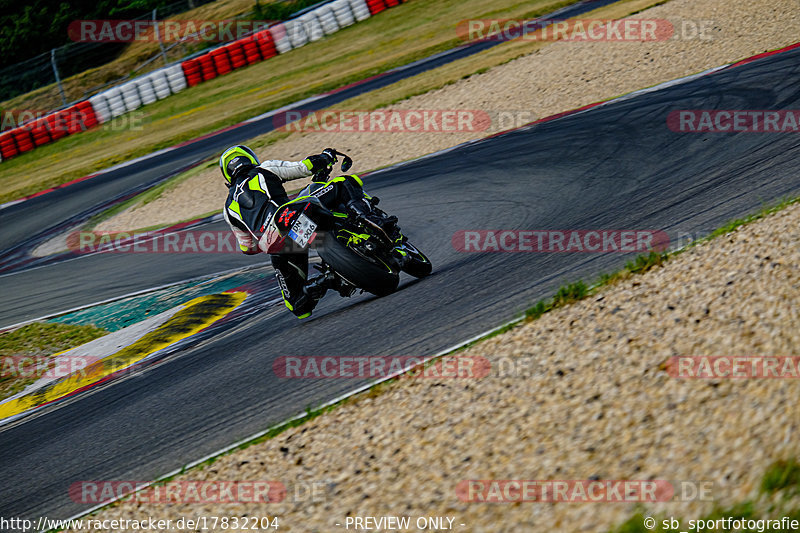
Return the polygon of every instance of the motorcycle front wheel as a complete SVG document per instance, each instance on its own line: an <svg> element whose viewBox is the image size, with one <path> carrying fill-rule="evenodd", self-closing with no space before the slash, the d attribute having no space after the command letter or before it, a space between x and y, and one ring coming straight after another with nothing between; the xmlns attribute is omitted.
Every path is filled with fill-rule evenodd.
<svg viewBox="0 0 800 533"><path fill-rule="evenodd" d="M432 270L432 264L425 254L414 246L407 242L405 244L405 250L408 255L405 265L403 267L403 271L417 278L422 278L431 274Z"/></svg>

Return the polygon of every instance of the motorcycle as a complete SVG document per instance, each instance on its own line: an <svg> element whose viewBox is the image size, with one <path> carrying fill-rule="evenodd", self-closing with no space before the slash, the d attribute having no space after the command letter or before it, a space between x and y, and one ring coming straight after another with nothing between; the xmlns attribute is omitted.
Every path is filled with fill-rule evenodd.
<svg viewBox="0 0 800 533"><path fill-rule="evenodd" d="M385 296L395 291L399 283L399 273L403 271L417 278L425 277L431 273L432 267L430 260L404 237L398 243L378 225L349 214L336 212L323 205L318 196L325 194L332 167L315 174L313 182L289 202L276 209L265 226L269 253L285 253L288 247L303 250L313 247L323 261L317 267L324 276L332 275L339 280L341 296L350 296L357 290L365 291L378 296ZM348 155L335 151L337 156L342 157L341 170L344 174L352 167L353 161ZM378 198L371 198L372 211L382 215L386 213L377 208Z"/></svg>

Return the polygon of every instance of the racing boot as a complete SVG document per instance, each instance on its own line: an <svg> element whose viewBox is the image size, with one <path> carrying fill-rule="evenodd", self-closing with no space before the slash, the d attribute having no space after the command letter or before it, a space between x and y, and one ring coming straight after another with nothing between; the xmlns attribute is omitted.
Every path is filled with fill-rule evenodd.
<svg viewBox="0 0 800 533"><path fill-rule="evenodd" d="M376 219L375 222L385 233L393 245L393 250L392 254L397 263L399 268L402 270L409 258L407 251L405 249L405 244L408 240L402 233L398 225L398 220L396 216L388 215L380 209L376 207L381 200L377 197L371 197L363 200L371 209L369 214Z"/></svg>
<svg viewBox="0 0 800 533"><path fill-rule="evenodd" d="M336 290L342 297L350 297L354 291L351 287L347 286L328 268L321 267L317 265L314 266L323 273L310 280L303 288L304 293L317 302L326 294L328 290Z"/></svg>
<svg viewBox="0 0 800 533"><path fill-rule="evenodd" d="M383 221L381 227L393 241L397 238L402 238L399 227L397 226L398 220L396 216L388 214L377 207L380 201L380 199L377 196L373 197L365 198L365 203L369 205L372 213Z"/></svg>
<svg viewBox="0 0 800 533"><path fill-rule="evenodd" d="M360 219L372 226L376 227L382 231L390 241L395 239L391 236L399 232L397 225L398 220L396 216L390 216L378 209L373 207L369 202L364 199L351 200L347 205L347 208Z"/></svg>

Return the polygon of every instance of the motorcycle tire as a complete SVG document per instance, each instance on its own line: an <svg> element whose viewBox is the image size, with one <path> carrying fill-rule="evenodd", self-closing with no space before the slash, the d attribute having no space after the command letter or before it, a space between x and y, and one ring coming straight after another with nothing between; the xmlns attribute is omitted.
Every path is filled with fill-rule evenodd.
<svg viewBox="0 0 800 533"><path fill-rule="evenodd" d="M357 287L378 296L385 296L394 292L399 284L399 274L392 271L386 266L371 261L345 246L342 242L335 238L334 233L329 233L324 245L317 249L320 256L330 267L345 279Z"/></svg>
<svg viewBox="0 0 800 533"><path fill-rule="evenodd" d="M403 267L403 271L417 278L422 278L431 274L432 270L432 264L428 258L419 250L409 243L406 243L407 248L408 257Z"/></svg>

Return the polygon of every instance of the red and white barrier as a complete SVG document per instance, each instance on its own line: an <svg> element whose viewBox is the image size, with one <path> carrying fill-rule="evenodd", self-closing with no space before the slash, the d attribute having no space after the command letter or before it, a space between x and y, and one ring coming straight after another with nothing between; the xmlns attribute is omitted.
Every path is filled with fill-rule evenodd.
<svg viewBox="0 0 800 533"><path fill-rule="evenodd" d="M340 27L331 3L321 6L315 10L318 20L325 35L331 35L336 32L339 31Z"/></svg>
<svg viewBox="0 0 800 533"><path fill-rule="evenodd" d="M356 21L360 22L365 20L371 17L372 13L368 4L366 0L350 0L350 5Z"/></svg>
<svg viewBox="0 0 800 533"><path fill-rule="evenodd" d="M386 3L382 0L366 0L367 5L371 14L371 15L375 15L387 9Z"/></svg>
<svg viewBox="0 0 800 533"><path fill-rule="evenodd" d="M340 28L348 27L356 22L350 3L350 0L335 0L329 4L333 11Z"/></svg>
<svg viewBox="0 0 800 533"><path fill-rule="evenodd" d="M175 64L163 69L167 78L170 91L175 94L187 88L187 80L183 72L181 64Z"/></svg>
<svg viewBox="0 0 800 533"><path fill-rule="evenodd" d="M50 114L0 134L0 162L66 136L84 131L143 106L232 71L265 60L315 41L399 4L402 0L333 0L299 17L272 26L247 37L231 42L199 56L159 69L97 94L68 108Z"/></svg>

